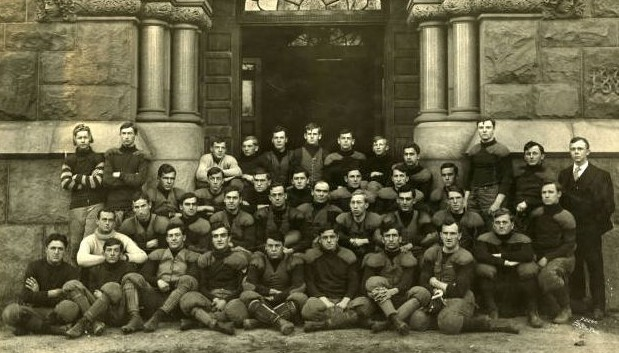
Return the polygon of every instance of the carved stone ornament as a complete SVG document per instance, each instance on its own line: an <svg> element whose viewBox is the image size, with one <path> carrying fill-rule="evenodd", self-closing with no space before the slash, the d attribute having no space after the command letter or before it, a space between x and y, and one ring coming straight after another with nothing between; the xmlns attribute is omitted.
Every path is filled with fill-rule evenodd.
<svg viewBox="0 0 619 353"><path fill-rule="evenodd" d="M543 8L543 17L546 19L555 19L578 18L582 18L585 8L585 4L583 0L543 0L542 4Z"/></svg>
<svg viewBox="0 0 619 353"><path fill-rule="evenodd" d="M590 96L599 93L605 95L611 95L609 94L619 95L619 66L613 65L606 65L608 66L599 67L592 70L590 74L591 85L590 92Z"/></svg>
<svg viewBox="0 0 619 353"><path fill-rule="evenodd" d="M197 7L174 7L170 18L170 22L175 23L192 24L201 27L211 27L212 23L211 19L205 13L204 9Z"/></svg>
<svg viewBox="0 0 619 353"><path fill-rule="evenodd" d="M142 4L140 0L74 0L78 16L138 16Z"/></svg>
<svg viewBox="0 0 619 353"><path fill-rule="evenodd" d="M409 7L409 22L417 22L433 20L440 20L448 17L467 16L483 14L507 14L512 13L516 14L531 13L538 13L542 12L542 3L545 1L553 1L551 0L445 0L441 3L430 4L428 0L421 0L417 1L412 1Z"/></svg>
<svg viewBox="0 0 619 353"><path fill-rule="evenodd" d="M57 21L74 22L76 19L76 7L73 0L37 0L37 21L42 22L53 22Z"/></svg>

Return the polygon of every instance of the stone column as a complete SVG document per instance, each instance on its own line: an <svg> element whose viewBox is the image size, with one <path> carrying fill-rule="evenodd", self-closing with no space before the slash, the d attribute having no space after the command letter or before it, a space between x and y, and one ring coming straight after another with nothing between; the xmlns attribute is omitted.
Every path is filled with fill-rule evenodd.
<svg viewBox="0 0 619 353"><path fill-rule="evenodd" d="M142 23L140 38L140 48L139 105L137 119L139 121L167 121L167 110L169 74L169 53L170 49L168 24L163 21L152 19L144 19Z"/></svg>
<svg viewBox="0 0 619 353"><path fill-rule="evenodd" d="M420 104L420 116L416 119L416 123L427 121L440 121L447 119L447 82L446 78L447 70L447 54L446 31L445 21L427 21L419 24L420 38Z"/></svg>
<svg viewBox="0 0 619 353"><path fill-rule="evenodd" d="M180 24L172 26L172 56L171 79L171 120L187 122L200 122L200 117L198 111L198 45L199 29L197 26L186 24Z"/></svg>
<svg viewBox="0 0 619 353"><path fill-rule="evenodd" d="M452 105L450 108L450 120L476 120L479 116L479 98L478 49L477 25L475 17L467 16L465 17L457 17L450 20L451 26L453 51L451 76L453 81L453 90Z"/></svg>

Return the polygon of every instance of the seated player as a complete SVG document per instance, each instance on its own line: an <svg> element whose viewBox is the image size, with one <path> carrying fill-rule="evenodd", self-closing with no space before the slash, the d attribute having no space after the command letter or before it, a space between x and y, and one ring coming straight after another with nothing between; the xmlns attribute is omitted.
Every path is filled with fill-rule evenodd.
<svg viewBox="0 0 619 353"><path fill-rule="evenodd" d="M536 277L538 268L534 262L534 254L530 238L523 234L514 231L514 217L508 209L502 208L495 212L492 231L480 235L475 243L474 252L477 263L476 269L483 305L492 319L499 317L499 312L495 297L501 294L504 299L503 304L514 306L517 293L521 293L525 302L529 326L536 328L542 327L543 323L538 313L538 290Z"/></svg>
<svg viewBox="0 0 619 353"><path fill-rule="evenodd" d="M302 168L297 166L291 169L291 185L286 188L287 200L289 207L296 207L303 203L310 202L312 198L311 193L311 188L308 184L309 179L309 175L307 171Z"/></svg>
<svg viewBox="0 0 619 353"><path fill-rule="evenodd" d="M304 275L304 262L301 254L285 254L283 240L277 237L267 237L264 252L256 251L252 256L248 271L246 280L243 285L244 290L240 296L240 300L245 304L252 319L245 319L243 325L246 330L263 325L273 326L279 329L282 334L289 335L295 330L292 322L297 321L301 309L306 301Z"/></svg>
<svg viewBox="0 0 619 353"><path fill-rule="evenodd" d="M189 274L198 259L199 254L190 250L185 247L186 236L184 226L179 223L172 222L167 226L166 241L169 246L165 249L158 249L149 254L149 259L140 272L127 274L122 281L122 287L125 295L126 309L130 319L121 329L124 334L129 334L143 329L146 332L153 332L158 328L159 322L171 316L180 316L178 311L180 299L184 294L197 289L197 280ZM144 324L139 308L143 307L142 314L150 316L149 320Z"/></svg>
<svg viewBox="0 0 619 353"><path fill-rule="evenodd" d="M473 251L473 245L478 236L485 232L485 224L483 218L475 212L464 208L464 199L465 191L457 186L452 186L447 188L448 198L448 208L436 212L432 217L432 223L438 228L444 223L446 219L454 219L458 225L462 235L460 239L460 246L469 251Z"/></svg>
<svg viewBox="0 0 619 353"><path fill-rule="evenodd" d="M363 179L368 181L368 188L371 192L376 193L382 188L387 186L391 179L391 166L395 163L389 152L389 141L383 136L377 135L373 137L372 149L373 153L362 165L363 173Z"/></svg>
<svg viewBox="0 0 619 353"><path fill-rule="evenodd" d="M140 248L149 253L155 249L163 247L165 236L165 230L169 222L169 218L151 212L152 208L152 204L148 195L142 192L138 192L132 197L133 215L123 221L118 230L120 233L128 235Z"/></svg>
<svg viewBox="0 0 619 353"><path fill-rule="evenodd" d="M275 183L269 187L269 194L270 206L257 211L254 216L256 221L257 238L259 243L263 245L267 236L278 236L283 239L285 248L283 252L301 252L309 248L311 240L307 233L308 229L308 225L302 212L297 209L292 207L287 204L287 197L283 184Z"/></svg>
<svg viewBox="0 0 619 353"><path fill-rule="evenodd" d="M368 182L362 179L361 169L354 167L346 171L344 178L345 186L341 186L331 192L330 197L333 203L345 211L351 211L349 206L352 195L356 190L365 190L370 206L374 204L376 197L375 193L368 190Z"/></svg>
<svg viewBox="0 0 619 353"><path fill-rule="evenodd" d="M287 128L280 126L276 126L272 131L272 137L271 141L272 145L272 149L263 153L261 157L266 169L268 170L271 175L273 181L281 183L288 187L290 180L290 173L289 173L293 156L293 152L287 148L288 139L287 136Z"/></svg>
<svg viewBox="0 0 619 353"><path fill-rule="evenodd" d="M422 208L418 209L415 204L418 199L416 195L418 191L414 189L409 185L404 185L398 190L396 202L397 206L397 210L382 216L385 223L392 224L400 229L403 240L403 250L412 251L413 255L420 261L425 250L438 242L438 235L435 228L432 224L430 214Z"/></svg>
<svg viewBox="0 0 619 353"><path fill-rule="evenodd" d="M248 213L253 214L258 210L266 207L270 204L269 199L269 188L271 184L271 176L264 168L257 168L253 173L251 186L246 186L242 191L242 204L241 208Z"/></svg>
<svg viewBox="0 0 619 353"><path fill-rule="evenodd" d="M432 186L432 173L426 168L421 165L420 162L421 151L419 146L414 141L405 145L403 149L403 158L402 160L405 172L409 179L409 183L416 189L422 192L425 197L431 194Z"/></svg>
<svg viewBox="0 0 619 353"><path fill-rule="evenodd" d="M225 186L231 183L242 189L243 187L243 183L240 178L242 174L242 171L238 164L237 160L233 156L226 154L227 149L225 140L221 137L215 137L211 139L210 153L203 155L200 159L198 167L196 171L196 188L204 188L208 182L208 171L212 168L217 167L221 169L223 174Z"/></svg>
<svg viewBox="0 0 619 353"><path fill-rule="evenodd" d="M124 319L125 313L125 302L121 282L123 276L136 270L134 264L121 260L121 255L124 251L121 241L115 238L109 238L103 244L105 262L94 267L89 272L88 289L79 282L65 285L65 292L80 308L83 315L65 334L70 338L77 338L83 335L86 331L90 331L93 335L98 336L102 334L106 324L113 326L120 326L125 323Z"/></svg>
<svg viewBox="0 0 619 353"><path fill-rule="evenodd" d="M179 212L178 199L186 192L179 188L174 187L177 174L176 169L169 164L165 163L158 168L157 175L157 186L148 188L145 183L144 191L148 196L152 203L152 213L169 218L176 216Z"/></svg>
<svg viewBox="0 0 619 353"><path fill-rule="evenodd" d="M248 256L260 246L260 244L256 236L256 232L255 221L252 215L242 210L240 206L242 202L239 189L233 186L229 186L223 191L224 195L225 209L214 214L210 219L211 224L223 224L229 231L229 235L230 239L228 241L231 248L236 251L242 251Z"/></svg>
<svg viewBox="0 0 619 353"><path fill-rule="evenodd" d="M419 286L412 289L422 299L424 307L414 312L411 317L411 325L414 330L423 331L429 328L437 328L441 332L448 334L457 334L463 332L482 332L491 331L513 333L519 333L516 329L508 325L503 326L485 316L481 317L474 317L475 299L471 287L473 282L475 267L475 262L471 253L459 246L459 240L462 234L459 229L458 224L451 220L447 220L441 226L441 235L442 245L437 244L430 248L424 253Z"/></svg>
<svg viewBox="0 0 619 353"><path fill-rule="evenodd" d="M242 154L238 159L238 164L241 169L242 173L241 178L245 184L245 186L251 186L253 181L253 177L257 168L264 168L262 160L258 154L259 146L259 142L256 136L250 135L245 137L243 141L241 146Z"/></svg>
<svg viewBox="0 0 619 353"><path fill-rule="evenodd" d="M442 183L439 187L433 189L428 198L428 203L434 213L440 210L446 210L449 206L450 203L448 199L448 188L453 187L458 187L458 178L459 168L453 163L447 162L440 165L440 172Z"/></svg>
<svg viewBox="0 0 619 353"><path fill-rule="evenodd" d="M350 202L350 211L342 213L336 217L335 229L339 237L340 245L353 251L357 257L362 259L366 254L374 251L376 246L380 241L380 232L379 228L383 219L382 216L367 210L369 206L367 194L365 190L358 190L353 193Z"/></svg>
<svg viewBox="0 0 619 353"><path fill-rule="evenodd" d="M121 255L121 260L130 262L139 265L143 263L147 260L147 255L131 238L124 234L114 231L115 221L115 216L114 211L105 208L98 212L97 219L97 228L94 233L86 237L81 241L77 256L77 262L80 267L85 268L90 268L97 265L102 264L105 260L103 245L106 240L111 238L115 238L120 240L123 246L124 251Z"/></svg>
<svg viewBox="0 0 619 353"><path fill-rule="evenodd" d="M398 228L392 225L384 224L381 228L381 237L383 246L380 251L366 255L362 264L363 273L362 282L368 297L377 304L388 321L376 322L371 325L372 332L380 332L389 326L403 336L409 332L408 320L411 314L425 303L425 297L420 298L417 293L411 290L413 283L416 283L415 274L416 259L410 252L401 250L402 238Z"/></svg>
<svg viewBox="0 0 619 353"><path fill-rule="evenodd" d="M395 211L397 210L398 206L397 200L400 189L406 185L409 185L409 178L406 173L406 169L403 163L393 165L391 174L392 186L385 187L379 190L377 194L377 197L374 209L376 213L383 214ZM414 195L415 197L415 203L419 203L424 199L425 195L419 189L415 189Z"/></svg>
<svg viewBox="0 0 619 353"><path fill-rule="evenodd" d="M304 134L305 143L299 148L294 150L291 158L290 165L292 167L299 166L306 170L309 174L309 184L312 185L318 180L323 179L323 170L325 158L327 154L325 150L321 147L319 143L322 137L322 128L313 122L309 122L305 127Z"/></svg>
<svg viewBox="0 0 619 353"><path fill-rule="evenodd" d="M186 237L184 244L187 249L198 253L202 253L207 250L208 242L208 235L211 228L210 222L198 215L198 197L193 193L190 192L183 194L179 200L181 213L180 217L175 217L170 221L178 224L182 224L184 227L184 234Z"/></svg>
<svg viewBox="0 0 619 353"><path fill-rule="evenodd" d="M316 181L311 194L313 198L311 203L305 203L297 207L303 214L310 227L310 231L308 232L313 239L319 229L329 224L334 224L337 216L342 213L341 209L330 202L329 184L325 181Z"/></svg>
<svg viewBox="0 0 619 353"><path fill-rule="evenodd" d="M246 254L232 249L230 243L230 233L228 228L219 224L214 224L211 234L212 249L200 256L198 260L198 265L194 274L199 282L198 290L187 293L181 298L180 306L184 314L196 320L203 325L210 329L231 335L235 334L234 323L240 326L248 316L246 307L238 298L243 289L241 284L247 268L248 262Z"/></svg>
<svg viewBox="0 0 619 353"><path fill-rule="evenodd" d="M326 156L324 164L324 175L333 190L339 186L343 186L343 178L346 172L352 168L360 169L366 158L365 154L354 150L354 145L355 141L351 129L345 128L340 130L337 142L339 150L331 153Z"/></svg>
<svg viewBox="0 0 619 353"><path fill-rule="evenodd" d="M319 231L318 246L310 249L304 255L306 263L305 272L308 299L302 309L301 314L305 322L304 330L307 332L364 326L374 310L370 300L365 297L356 297L359 287L360 280L357 259L353 252L338 245L338 235L332 226L326 226Z"/></svg>
<svg viewBox="0 0 619 353"><path fill-rule="evenodd" d="M39 334L51 334L62 335L66 329L59 326L73 322L78 318L80 310L77 304L70 300L66 299L63 288L66 283L77 280L79 276L79 270L63 260L68 243L66 236L61 234L52 233L45 240L45 258L29 263L26 269L21 293L19 299L19 303L13 303L6 306L2 314L2 320L5 325L12 327L14 335Z"/></svg>
<svg viewBox="0 0 619 353"><path fill-rule="evenodd" d="M569 290L566 285L575 265L574 251L576 247L576 222L572 214L560 206L559 201L562 194L560 185L555 182L547 182L541 189L543 206L532 211L529 232L540 271L538 277L538 282L543 295L554 297L561 311L553 318L553 323L562 324L568 323L572 315L571 311Z"/></svg>
<svg viewBox="0 0 619 353"><path fill-rule="evenodd" d="M209 217L216 212L223 210L224 206L223 197L224 199L223 192L224 175L223 171L218 167L212 167L207 173L207 182L205 187L195 190L195 194L198 198L199 206L198 204L197 211L204 217Z"/></svg>

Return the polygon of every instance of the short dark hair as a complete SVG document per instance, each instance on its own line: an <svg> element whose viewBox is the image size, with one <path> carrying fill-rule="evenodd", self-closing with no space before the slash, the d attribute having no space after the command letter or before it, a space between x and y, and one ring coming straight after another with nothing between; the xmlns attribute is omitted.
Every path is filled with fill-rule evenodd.
<svg viewBox="0 0 619 353"><path fill-rule="evenodd" d="M221 173L223 175L224 173L222 169L216 166L215 166L208 169L207 174L207 178L213 176L213 175Z"/></svg>
<svg viewBox="0 0 619 353"><path fill-rule="evenodd" d="M502 216L507 215L509 216L511 221L515 220L514 219L514 215L509 209L502 207L498 209L492 214L493 219L495 219Z"/></svg>
<svg viewBox="0 0 619 353"><path fill-rule="evenodd" d="M392 165L391 169L393 173L393 171L397 170L406 174L407 169L405 164L403 163L397 163L393 165Z"/></svg>
<svg viewBox="0 0 619 353"><path fill-rule="evenodd" d="M403 146L402 151L404 152L405 149L413 148L416 152L418 154L421 152L420 147L416 142L411 142L407 143Z"/></svg>
<svg viewBox="0 0 619 353"><path fill-rule="evenodd" d="M119 131L122 131L123 129L132 128L136 136L137 134L138 136L138 129L136 125L132 122L125 122L120 126Z"/></svg>
<svg viewBox="0 0 619 353"><path fill-rule="evenodd" d="M483 116L476 120L476 126L487 121L489 121L491 122L493 127L496 127L496 120L492 118L486 116L486 117Z"/></svg>
<svg viewBox="0 0 619 353"><path fill-rule="evenodd" d="M464 189L460 187L455 185L450 185L452 186L447 187L446 191L449 193L450 192L457 192L461 194L463 196L465 195L465 191Z"/></svg>
<svg viewBox="0 0 619 353"><path fill-rule="evenodd" d="M583 141L588 149L590 148L590 146L589 142L586 138L579 136L575 136L570 140L570 144L572 144L579 141Z"/></svg>
<svg viewBox="0 0 619 353"><path fill-rule="evenodd" d="M229 235L230 231L230 227L228 227L225 223L221 222L214 222L211 226L210 234L211 233L212 235L212 232L218 229L223 228L228 232Z"/></svg>
<svg viewBox="0 0 619 353"><path fill-rule="evenodd" d="M76 138L77 133L79 132L86 131L88 132L89 142L92 143L94 142L93 136L90 127L82 123L80 123L74 127L72 137L73 135L73 146L77 145Z"/></svg>
<svg viewBox="0 0 619 353"><path fill-rule="evenodd" d="M350 134L354 136L353 131L349 128L343 128L339 130L338 136L340 136L346 134Z"/></svg>
<svg viewBox="0 0 619 353"><path fill-rule="evenodd" d="M137 191L132 195L131 200L133 202L135 202L141 199L143 199L149 203L151 202L150 198L147 193L146 193L142 191Z"/></svg>
<svg viewBox="0 0 619 353"><path fill-rule="evenodd" d="M412 185L408 184L404 184L398 191L397 189L397 194L403 193L412 192L413 197L417 196L416 195L416 190Z"/></svg>
<svg viewBox="0 0 619 353"><path fill-rule="evenodd" d="M174 219L170 221L166 227L166 235L168 231L174 229L179 228L184 235L186 232L186 227L183 222L177 219Z"/></svg>
<svg viewBox="0 0 619 353"><path fill-rule="evenodd" d="M381 236L388 231L392 229L395 229L398 233L399 236L402 237L402 228L397 222L389 221L382 221L380 227L380 232Z"/></svg>
<svg viewBox="0 0 619 353"><path fill-rule="evenodd" d="M363 176L362 167L359 165L351 165L353 166L349 166L349 168L347 168L345 172L345 176L347 177L350 172L353 171L359 171Z"/></svg>
<svg viewBox="0 0 619 353"><path fill-rule="evenodd" d="M540 150L540 151L543 155L545 153L544 148L540 143L536 142L531 140L526 143L525 143L523 151L525 152L530 149L536 146L538 146Z"/></svg>
<svg viewBox="0 0 619 353"><path fill-rule="evenodd" d="M287 137L288 133L288 129L287 128L280 125L276 125L272 130L272 134L278 133L280 132L284 132L286 135Z"/></svg>
<svg viewBox="0 0 619 353"><path fill-rule="evenodd" d="M318 129L320 134L322 131L322 127L317 124L313 122L309 122L306 126L305 124L305 132L312 131L310 130Z"/></svg>
<svg viewBox="0 0 619 353"><path fill-rule="evenodd" d="M448 168L452 168L453 169L456 176L458 175L459 171L459 169L457 165L451 162L446 162L442 164L441 165L439 169L441 171L444 169Z"/></svg>
<svg viewBox="0 0 619 353"><path fill-rule="evenodd" d="M226 143L226 140L221 136L213 136L211 139L210 147L214 146L215 143Z"/></svg>
<svg viewBox="0 0 619 353"><path fill-rule="evenodd" d="M269 194L274 188L278 187L282 187L284 190L285 192L286 188L285 185L283 183L279 182L273 182L269 187Z"/></svg>
<svg viewBox="0 0 619 353"><path fill-rule="evenodd" d="M119 239L115 238L109 238L104 241L103 247L104 251L107 247L115 246L116 245L120 245L121 252L124 251L124 246L122 242Z"/></svg>
<svg viewBox="0 0 619 353"><path fill-rule="evenodd" d="M111 213L115 215L115 211L112 209L108 207L105 207L101 209L97 212L97 219L99 219L101 218L101 214L105 212L106 213Z"/></svg>
<svg viewBox="0 0 619 353"><path fill-rule="evenodd" d="M68 240L66 235L58 233L50 233L45 239L45 247L49 246L49 244L53 241L59 241L63 243L65 247L65 249L68 245Z"/></svg>
<svg viewBox="0 0 619 353"><path fill-rule="evenodd" d="M166 163L163 163L158 169L157 173L157 177L161 177L164 174L172 173L173 171L176 175L177 172L175 168L171 165Z"/></svg>
<svg viewBox="0 0 619 353"><path fill-rule="evenodd" d="M178 204L181 205L183 204L185 200L192 198L196 198L196 200L198 199L197 195L195 193L191 192L186 192L180 196L178 200Z"/></svg>
<svg viewBox="0 0 619 353"><path fill-rule="evenodd" d="M290 177L292 178L293 175L299 173L304 173L307 178L309 178L309 174L307 170L301 166L297 165L296 165L292 167L290 171Z"/></svg>
<svg viewBox="0 0 619 353"><path fill-rule="evenodd" d="M235 191L239 193L239 197L242 197L242 193L240 188L235 185L227 185L223 190L222 195L224 196L231 192L233 192Z"/></svg>
<svg viewBox="0 0 619 353"><path fill-rule="evenodd" d="M557 192L562 192L563 188L561 184L558 181L554 180L545 180L542 185L542 188L547 185L553 184L554 185L555 185Z"/></svg>
<svg viewBox="0 0 619 353"><path fill-rule="evenodd" d="M441 223L439 231L442 231L442 228L445 226L450 226L454 224L458 227L458 233L461 233L460 225L456 221L451 214L447 214L446 216Z"/></svg>
<svg viewBox="0 0 619 353"><path fill-rule="evenodd" d="M254 170L253 175L253 176L261 174L265 174L268 180L272 179L271 178L271 174L266 168L260 167L258 167Z"/></svg>

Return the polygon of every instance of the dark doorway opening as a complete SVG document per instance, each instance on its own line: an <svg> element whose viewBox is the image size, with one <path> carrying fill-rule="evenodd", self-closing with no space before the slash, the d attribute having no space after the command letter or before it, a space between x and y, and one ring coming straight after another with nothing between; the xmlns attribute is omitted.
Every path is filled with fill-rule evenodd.
<svg viewBox="0 0 619 353"><path fill-rule="evenodd" d="M241 135L256 134L260 139L263 150L270 148L271 130L278 125L285 126L289 131L289 148L296 148L303 143L304 126L312 120L323 127L322 145L330 149L336 148L336 139L340 128L351 128L356 139L356 148L365 152L370 151L372 135L383 133L382 88L383 28L376 26L317 27L306 26L302 27L246 27L242 33L242 54L245 62L259 63L260 70L242 75L244 80L253 80L254 94L248 96L243 91L244 109L252 113L242 118Z"/></svg>

